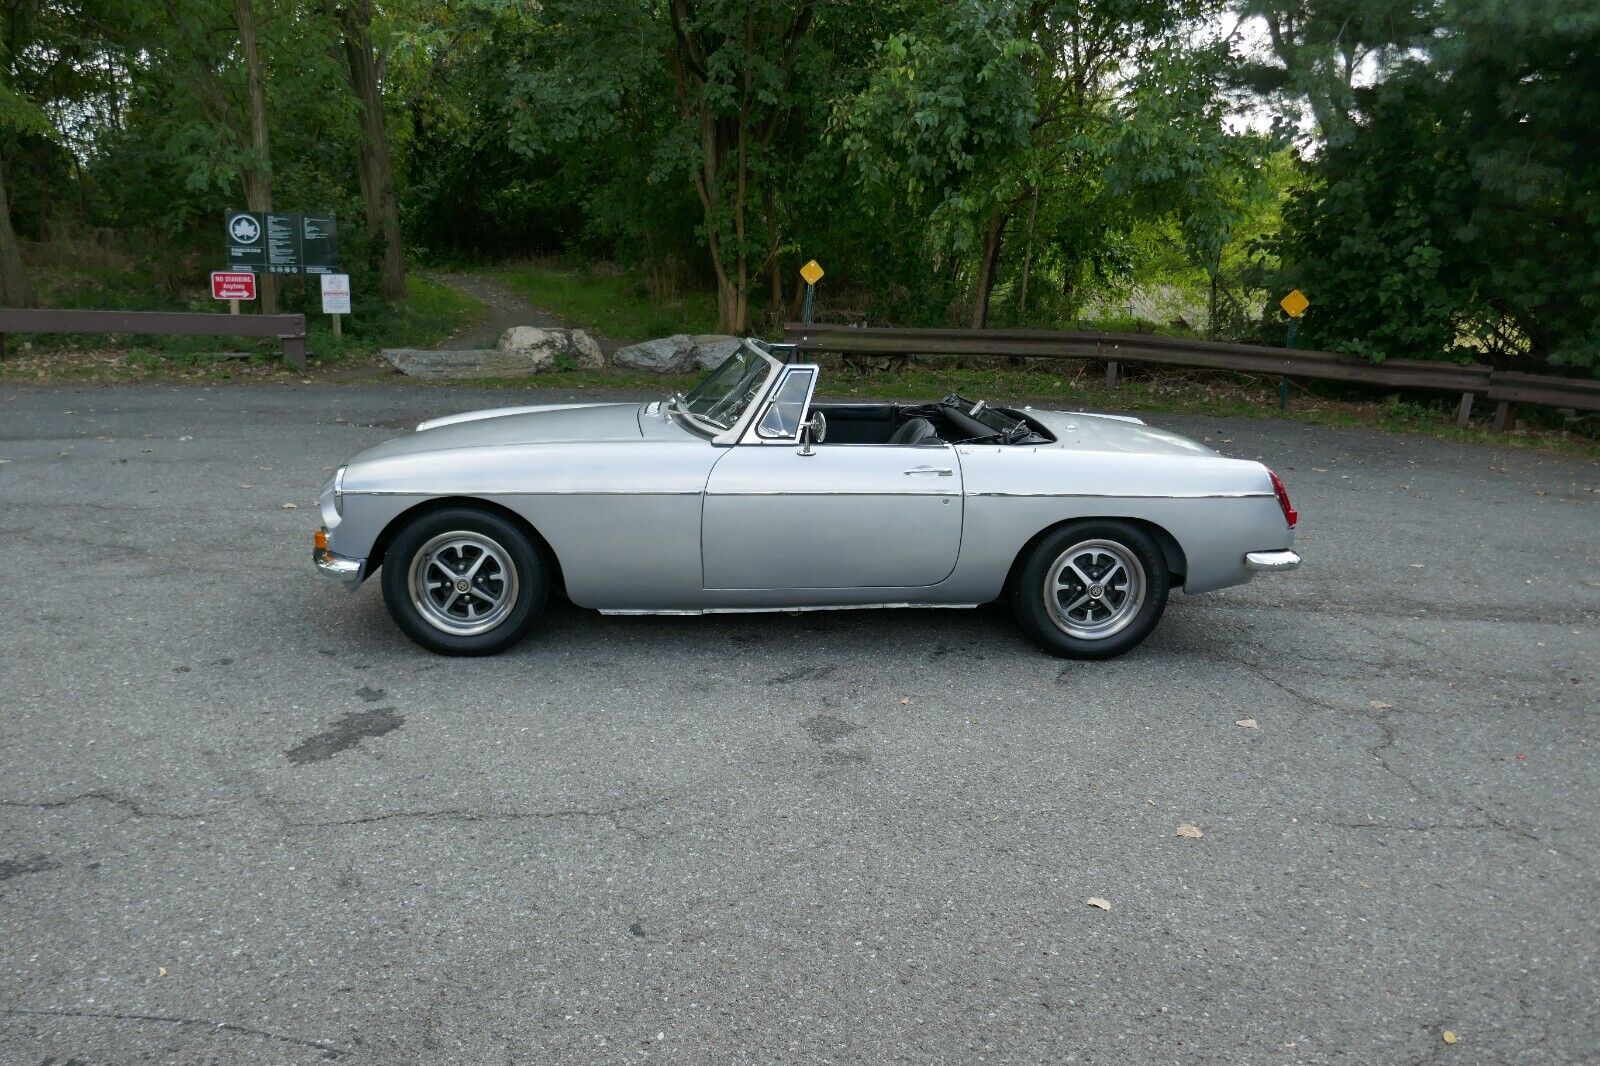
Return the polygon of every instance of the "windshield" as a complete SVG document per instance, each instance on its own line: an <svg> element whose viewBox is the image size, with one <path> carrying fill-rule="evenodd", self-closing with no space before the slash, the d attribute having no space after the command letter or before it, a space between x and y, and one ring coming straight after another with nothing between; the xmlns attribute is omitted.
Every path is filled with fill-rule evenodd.
<svg viewBox="0 0 1600 1066"><path fill-rule="evenodd" d="M702 380L685 396L675 399L677 406L695 420L720 431L731 428L757 396L775 363L747 342Z"/></svg>

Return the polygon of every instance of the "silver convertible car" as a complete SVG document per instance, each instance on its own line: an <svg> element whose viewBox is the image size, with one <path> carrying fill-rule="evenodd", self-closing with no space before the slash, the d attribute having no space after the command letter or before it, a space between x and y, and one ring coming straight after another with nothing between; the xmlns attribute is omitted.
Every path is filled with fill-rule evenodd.
<svg viewBox="0 0 1600 1066"><path fill-rule="evenodd" d="M491 654L511 646L537 621L552 589L605 614L689 614L879 607L970 607L1005 598L1025 631L1051 654L1106 659L1138 645L1157 624L1173 587L1196 593L1247 582L1256 572L1292 570L1301 562L1292 546L1297 515L1278 476L1257 462L1224 458L1202 445L1127 417L994 407L955 396L921 404L816 402L819 366L794 362L792 349L749 340L687 394L645 403L590 403L500 408L434 419L350 459L324 487L313 558L319 570L353 589L379 570L388 611L408 637L431 651L455 655Z"/></svg>

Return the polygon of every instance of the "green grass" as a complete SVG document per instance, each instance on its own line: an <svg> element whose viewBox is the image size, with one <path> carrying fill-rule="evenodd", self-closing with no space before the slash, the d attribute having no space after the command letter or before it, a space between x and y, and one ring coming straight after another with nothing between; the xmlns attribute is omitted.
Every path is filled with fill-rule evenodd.
<svg viewBox="0 0 1600 1066"><path fill-rule="evenodd" d="M583 328L592 329L623 342L639 341L680 333L705 333L714 332L717 318L715 294L702 291L683 291L675 301L654 301L643 276L635 273L596 274L588 270L545 265L495 270L491 274L539 307Z"/></svg>
<svg viewBox="0 0 1600 1066"><path fill-rule="evenodd" d="M479 317L485 311L482 302L450 286L413 272L407 276L408 299L402 304L390 307L375 300L356 304L353 315L344 316L342 341L333 339L330 315L307 314L308 351L313 359L323 363L335 363L376 353L379 349L395 347L428 347L441 341Z"/></svg>

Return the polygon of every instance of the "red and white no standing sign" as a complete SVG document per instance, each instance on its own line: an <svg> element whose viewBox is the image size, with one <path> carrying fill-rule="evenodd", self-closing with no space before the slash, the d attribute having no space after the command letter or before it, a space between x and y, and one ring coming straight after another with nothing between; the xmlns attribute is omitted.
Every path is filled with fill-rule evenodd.
<svg viewBox="0 0 1600 1066"><path fill-rule="evenodd" d="M248 301L257 299L255 273L244 271L213 271L211 275L212 296L217 300L241 300Z"/></svg>

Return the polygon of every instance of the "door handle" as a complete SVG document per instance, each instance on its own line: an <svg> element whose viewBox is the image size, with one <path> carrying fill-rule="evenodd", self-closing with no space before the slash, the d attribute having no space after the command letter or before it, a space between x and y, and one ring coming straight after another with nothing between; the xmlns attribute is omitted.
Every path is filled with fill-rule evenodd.
<svg viewBox="0 0 1600 1066"><path fill-rule="evenodd" d="M905 470L904 474L908 476L931 476L948 477L953 476L954 472L953 468L939 468L923 466Z"/></svg>

